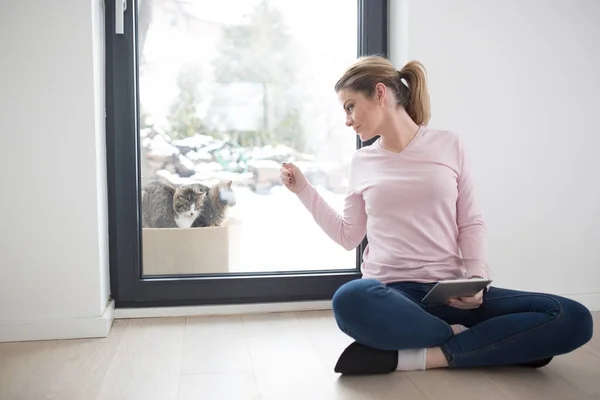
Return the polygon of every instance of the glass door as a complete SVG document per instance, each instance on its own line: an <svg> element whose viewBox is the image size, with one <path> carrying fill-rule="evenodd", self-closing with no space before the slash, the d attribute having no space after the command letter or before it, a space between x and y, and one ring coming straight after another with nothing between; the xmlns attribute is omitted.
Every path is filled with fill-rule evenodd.
<svg viewBox="0 0 600 400"><path fill-rule="evenodd" d="M383 1L311 0L296 3L285 0L140 0L121 3L107 0L107 137L112 291L118 306L209 304L329 299L338 286L361 275L358 268L363 248L347 252L324 234L298 199L278 182L281 163L294 162L333 208L342 211L349 163L355 149L362 145L344 124L344 114L333 90L334 83L359 54L386 53L387 4Z"/></svg>

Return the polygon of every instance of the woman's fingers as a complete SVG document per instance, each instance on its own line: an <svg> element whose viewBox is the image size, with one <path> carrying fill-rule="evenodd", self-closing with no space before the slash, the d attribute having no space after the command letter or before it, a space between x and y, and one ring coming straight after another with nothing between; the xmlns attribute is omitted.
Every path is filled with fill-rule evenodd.
<svg viewBox="0 0 600 400"><path fill-rule="evenodd" d="M287 168L282 168L280 173L281 181L287 186L292 184L293 182L293 176L292 172L286 169Z"/></svg>
<svg viewBox="0 0 600 400"><path fill-rule="evenodd" d="M294 193L298 193L298 189L302 190L308 183L301 170L292 163L284 163L280 169L281 181L288 189Z"/></svg>
<svg viewBox="0 0 600 400"><path fill-rule="evenodd" d="M469 304L477 304L480 302L474 297L464 297L460 298L460 300L462 303Z"/></svg>
<svg viewBox="0 0 600 400"><path fill-rule="evenodd" d="M478 308L481 304L476 304L464 302L458 299L452 299L448 301L448 305L458 309L467 310Z"/></svg>
<svg viewBox="0 0 600 400"><path fill-rule="evenodd" d="M281 178L281 182L287 187L291 186L293 183L293 178L289 176L283 175L282 173Z"/></svg>
<svg viewBox="0 0 600 400"><path fill-rule="evenodd" d="M482 292L479 292L479 293L473 296L468 296L460 298L461 301L465 303L472 304L480 305L482 302Z"/></svg>

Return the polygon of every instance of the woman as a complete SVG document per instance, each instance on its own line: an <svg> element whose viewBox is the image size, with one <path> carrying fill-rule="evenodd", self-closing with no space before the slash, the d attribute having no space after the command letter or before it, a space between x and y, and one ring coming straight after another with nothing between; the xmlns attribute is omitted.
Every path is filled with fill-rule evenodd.
<svg viewBox="0 0 600 400"><path fill-rule="evenodd" d="M424 69L420 63L412 61L398 72L386 58L372 56L362 58L347 70L334 87L347 117L346 124L354 129L363 142L380 135L372 145L359 149L351 161L349 186L342 215L333 210L307 181L301 171L293 164L284 164L281 170L281 182L300 199L322 229L337 243L349 250L358 247L366 234L369 243L364 252L362 269L363 279L351 281L338 289L333 298L333 311L340 329L355 340L342 354L334 370L343 374L370 374L412 370L510 365L541 367L550 362L553 356L570 352L589 341L594 333L591 313L579 303L559 296L490 287L474 296L452 300L445 304L429 306L420 301L438 280L466 278L490 278L486 259L484 221L477 207L472 177L462 141L454 132L426 128L431 113Z"/></svg>

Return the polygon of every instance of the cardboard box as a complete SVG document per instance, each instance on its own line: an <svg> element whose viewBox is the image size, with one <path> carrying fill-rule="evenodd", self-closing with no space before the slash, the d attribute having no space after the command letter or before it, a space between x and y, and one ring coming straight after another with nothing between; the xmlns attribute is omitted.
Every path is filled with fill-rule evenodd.
<svg viewBox="0 0 600 400"><path fill-rule="evenodd" d="M142 269L144 275L214 274L228 273L230 269L239 270L240 255L241 247L240 238L241 222L237 219L229 217L221 227L209 227L184 229L178 228L167 229L147 228L142 228L142 252L143 256Z"/></svg>

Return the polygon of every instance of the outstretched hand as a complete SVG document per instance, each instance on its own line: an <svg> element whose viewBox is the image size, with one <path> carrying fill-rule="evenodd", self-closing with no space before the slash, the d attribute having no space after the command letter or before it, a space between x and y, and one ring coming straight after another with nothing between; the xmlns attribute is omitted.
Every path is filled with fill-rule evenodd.
<svg viewBox="0 0 600 400"><path fill-rule="evenodd" d="M280 175L281 181L285 186L289 190L294 193L298 193L304 189L308 183L307 180L302 172L297 166L292 163L284 163L280 171Z"/></svg>

